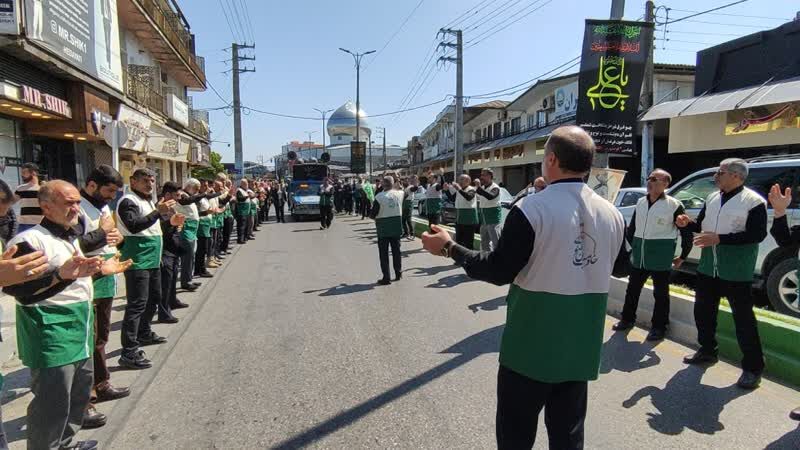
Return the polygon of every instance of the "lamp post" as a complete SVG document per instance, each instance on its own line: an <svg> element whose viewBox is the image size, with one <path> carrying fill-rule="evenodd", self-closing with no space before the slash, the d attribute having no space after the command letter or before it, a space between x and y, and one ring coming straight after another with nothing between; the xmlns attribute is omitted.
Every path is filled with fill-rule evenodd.
<svg viewBox="0 0 800 450"><path fill-rule="evenodd" d="M353 56L355 62L356 70L356 137L356 142L359 142L360 124L360 66L362 57L369 54L377 52L373 50L362 53L353 52L349 50L343 48L339 48L340 50Z"/></svg>
<svg viewBox="0 0 800 450"><path fill-rule="evenodd" d="M326 131L325 124L326 114L333 111L333 109L326 110L316 109L318 108L313 108L314 110L319 112L322 116L322 137L323 141L322 143L322 147L323 153L325 150L326 144L325 137Z"/></svg>

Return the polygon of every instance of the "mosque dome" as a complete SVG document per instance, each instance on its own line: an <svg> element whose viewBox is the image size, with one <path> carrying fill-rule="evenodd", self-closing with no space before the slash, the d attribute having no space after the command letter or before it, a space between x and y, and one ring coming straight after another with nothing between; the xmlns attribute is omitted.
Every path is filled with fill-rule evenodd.
<svg viewBox="0 0 800 450"><path fill-rule="evenodd" d="M337 109L333 113L328 120L327 125L327 131L334 142L333 137L339 135L349 135L354 137L356 133L356 108L354 102L348 101ZM362 108L359 114L360 137L363 141L366 137L371 135L371 129L368 124L367 120L367 116Z"/></svg>

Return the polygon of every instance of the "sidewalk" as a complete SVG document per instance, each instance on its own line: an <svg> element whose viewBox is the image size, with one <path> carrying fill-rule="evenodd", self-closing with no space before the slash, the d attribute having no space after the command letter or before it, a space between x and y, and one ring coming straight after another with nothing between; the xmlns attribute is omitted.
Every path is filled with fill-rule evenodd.
<svg viewBox="0 0 800 450"><path fill-rule="evenodd" d="M138 371L125 370L119 367L117 361L121 353L121 326L125 308L125 292L124 277L120 276L118 283L118 295L114 301L111 320L111 331L106 349L112 384L116 386L130 386L132 391L145 389L156 373L159 360L166 357L194 316L200 310L219 279L226 270L229 261L237 255L241 246L235 245L232 254L228 255L223 266L217 269L209 269L215 274L215 278L194 280L202 282L201 288L194 293L178 290L178 299L189 304L189 308L173 311L180 320L179 324L153 324L153 330L158 334L168 338L168 343L162 345L145 347L145 351L154 364L154 368ZM5 378L2 400L2 419L11 449L25 449L27 407L32 397L30 390L30 372L17 357L17 347L15 329L15 304L12 296L0 295L0 304L2 311L2 333L3 341L0 345L0 370ZM112 402L101 403L97 405L98 411L107 415L109 424L124 417L120 412L131 409L131 397ZM82 440L89 439L95 430L84 430L77 437Z"/></svg>

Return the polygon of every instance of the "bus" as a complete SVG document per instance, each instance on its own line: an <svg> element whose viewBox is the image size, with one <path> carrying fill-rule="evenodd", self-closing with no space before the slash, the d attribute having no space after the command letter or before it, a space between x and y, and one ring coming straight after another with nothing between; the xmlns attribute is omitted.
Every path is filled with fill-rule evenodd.
<svg viewBox="0 0 800 450"><path fill-rule="evenodd" d="M308 218L319 217L320 213L320 198L318 194L320 187L325 179L329 176L329 169L326 163L313 163L297 162L292 167L292 178L288 187L288 194L289 206L293 219L297 220Z"/></svg>

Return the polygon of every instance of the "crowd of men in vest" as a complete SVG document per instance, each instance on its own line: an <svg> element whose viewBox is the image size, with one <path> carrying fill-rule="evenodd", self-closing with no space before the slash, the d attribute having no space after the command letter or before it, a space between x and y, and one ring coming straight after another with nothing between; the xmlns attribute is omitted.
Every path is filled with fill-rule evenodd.
<svg viewBox="0 0 800 450"><path fill-rule="evenodd" d="M617 332L625 332L635 326L638 301L647 278L653 278L655 305L647 341L663 340L669 328L669 271L682 265L693 246L702 248L697 277L694 312L700 349L683 359L687 365L709 365L718 359L717 315L721 297L727 297L733 316L738 343L743 355L738 386L748 391L759 386L765 363L756 321L751 290L759 244L767 235L767 199L745 186L749 165L742 159L725 159L714 176L719 190L709 195L699 215L694 220L685 213L682 203L665 193L672 180L669 173L658 168L647 177L647 195L639 201L629 225L612 204L592 191L585 183L593 161L595 144L581 127L565 126L554 131L546 144L542 167L544 179L537 179L515 203L500 228L493 198L496 189L490 170L483 170L479 183L471 183L469 177L461 174L455 183L446 183L440 175L428 185L426 207L430 224L422 239L424 248L433 254L450 258L472 278L500 285L510 284L507 318L500 351L497 393L496 437L499 449L533 448L539 414L544 408L550 448L583 449L588 381L598 379L610 278L625 262L630 276L621 320L612 327ZM800 226L789 227L785 212L792 199L791 191L775 185L768 195L775 219L769 231L781 247L800 244ZM454 239L438 223L442 191L454 197L457 214ZM473 250L475 224L481 224L481 251ZM800 407L789 414L792 419L800 421Z"/></svg>
<svg viewBox="0 0 800 450"><path fill-rule="evenodd" d="M190 306L177 298L178 286L185 291L196 291L232 251L234 230L239 246L254 238L260 224L268 220L270 206L275 208L277 222L282 222L287 193L281 184L265 180L241 180L237 188L223 173L212 179L189 178L183 186L166 181L156 193L156 174L145 168L135 170L129 180L129 189L120 197L125 184L120 172L104 164L94 169L81 189L61 179L40 183L38 166L26 163L21 170L24 183L14 191L0 180L0 217L8 219L0 240L4 250L0 264L0 287L16 299L16 328L19 358L30 369L32 398L27 411L27 446L31 449L96 448L97 441L73 442L79 429L104 426L107 418L96 410L95 403L128 397L130 389L111 385L105 350L111 328L112 301L117 297L116 274L124 274L126 300L121 332L122 348L118 366L132 370L148 369L153 365L142 347L166 343L166 339L152 331L151 322L173 324L179 321L172 311ZM5 434L0 426L0 448L7 448ZM12 207L18 200L20 214L15 218Z"/></svg>

